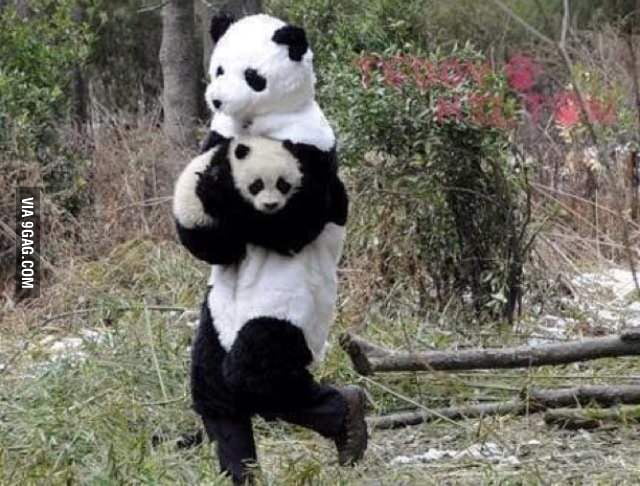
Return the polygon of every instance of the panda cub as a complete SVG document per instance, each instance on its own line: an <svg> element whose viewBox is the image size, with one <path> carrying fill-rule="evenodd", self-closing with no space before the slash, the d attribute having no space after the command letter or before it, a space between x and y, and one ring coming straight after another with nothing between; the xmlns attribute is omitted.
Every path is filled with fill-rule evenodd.
<svg viewBox="0 0 640 486"><path fill-rule="evenodd" d="M307 144L295 144L289 141L281 142L259 137L243 137L236 140L224 139L218 146L193 160L183 171L177 182L174 206L178 233L182 243L197 257L213 264L235 263L246 255L245 243L257 245L284 255L295 255L320 235L329 221L345 226L347 201L344 187L336 174L335 160L327 159L324 153Z"/></svg>

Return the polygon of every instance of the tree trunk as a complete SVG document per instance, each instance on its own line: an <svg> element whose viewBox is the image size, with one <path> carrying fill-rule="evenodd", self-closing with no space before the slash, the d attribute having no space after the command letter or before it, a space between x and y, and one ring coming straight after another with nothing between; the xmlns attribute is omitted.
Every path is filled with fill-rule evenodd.
<svg viewBox="0 0 640 486"><path fill-rule="evenodd" d="M162 9L163 34L159 57L162 69L163 81L164 132L171 142L180 146L196 146L195 129L198 117L199 106L202 101L198 64L199 55L196 48L194 14L194 5L193 0L167 0Z"/></svg>
<svg viewBox="0 0 640 486"><path fill-rule="evenodd" d="M77 129L82 130L88 119L88 89L84 72L80 63L73 66L71 87L72 105L72 117ZM72 13L72 20L79 24L85 21L86 13L86 5L79 0L74 7Z"/></svg>

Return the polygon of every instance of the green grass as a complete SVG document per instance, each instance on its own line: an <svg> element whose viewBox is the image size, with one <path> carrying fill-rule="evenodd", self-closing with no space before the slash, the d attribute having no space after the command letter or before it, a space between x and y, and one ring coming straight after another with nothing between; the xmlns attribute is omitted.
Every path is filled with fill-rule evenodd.
<svg viewBox="0 0 640 486"><path fill-rule="evenodd" d="M199 427L198 417L191 411L188 384L189 347L193 332L182 312L158 310L158 306L197 307L208 272L174 245L135 241L121 246L104 259L75 266L72 279L49 291L57 300L49 306L63 312L92 308L40 326L43 318L33 311L33 325L22 333L3 327L0 343L0 362L9 364L0 374L0 485L81 484L100 485L125 484L182 485L229 483L219 476L215 454L209 443L190 450L177 450L172 440ZM307 430L255 420L260 459L260 484L362 485L485 484L635 484L639 479L640 452L634 426L624 424L587 434L559 431L545 426L539 414L526 417L499 417L453 423L437 422L399 430L374 432L364 462L354 468L339 468L333 444ZM525 386L561 386L596 383L629 383L628 375L640 374L640 359L603 360L574 366L484 372L380 375L365 379L356 375L336 341L337 334L348 326L338 318L332 337L332 347L315 376L327 383L358 382L368 390L373 415L411 408L414 401L427 408L510 398ZM458 315L424 319L398 310L391 319L373 309L362 319L368 326L359 332L376 343L397 348L496 346L520 343L523 337L497 325L462 325ZM487 441L518 457L519 464L466 459L389 465L396 456L425 453L429 448L459 450ZM81 350L85 355L56 360L49 350L51 339L82 336L83 328L101 332L99 341L86 339ZM169 440L153 448L152 436L161 435ZM86 297L80 305L76 297L82 288ZM534 321L520 325L524 333Z"/></svg>

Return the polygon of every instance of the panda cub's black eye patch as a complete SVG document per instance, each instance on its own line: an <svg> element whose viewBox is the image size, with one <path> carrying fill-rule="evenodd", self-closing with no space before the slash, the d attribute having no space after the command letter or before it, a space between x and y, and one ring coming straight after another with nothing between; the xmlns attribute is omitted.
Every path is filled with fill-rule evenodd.
<svg viewBox="0 0 640 486"><path fill-rule="evenodd" d="M243 159L248 155L250 151L249 147L243 144L238 144L235 150L235 155L237 159Z"/></svg>
<svg viewBox="0 0 640 486"><path fill-rule="evenodd" d="M284 195L286 195L291 189L292 185L285 180L281 177L277 180L276 186L279 191Z"/></svg>
<svg viewBox="0 0 640 486"><path fill-rule="evenodd" d="M260 179L256 179L248 188L250 194L254 196L264 189L264 184L262 180Z"/></svg>
<svg viewBox="0 0 640 486"><path fill-rule="evenodd" d="M216 77L222 76L224 74L224 70L222 66L218 66L216 72Z"/></svg>
<svg viewBox="0 0 640 486"><path fill-rule="evenodd" d="M245 70L245 79L247 83L253 90L258 92L263 91L266 87L267 82L265 78L259 74L255 69L250 68Z"/></svg>

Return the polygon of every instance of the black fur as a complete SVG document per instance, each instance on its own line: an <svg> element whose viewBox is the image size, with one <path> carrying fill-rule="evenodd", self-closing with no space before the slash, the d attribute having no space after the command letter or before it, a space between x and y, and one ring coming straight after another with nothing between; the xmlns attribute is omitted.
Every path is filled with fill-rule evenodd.
<svg viewBox="0 0 640 486"><path fill-rule="evenodd" d="M231 264L236 263L242 260L246 253L246 244L238 235L222 226L216 225L191 228L185 228L176 220L176 228L180 242L197 258L211 264Z"/></svg>
<svg viewBox="0 0 640 486"><path fill-rule="evenodd" d="M243 403L260 403L259 408L254 411L279 410L293 407L308 394L308 388L313 380L306 367L312 362L312 355L307 346L303 332L287 321L269 317L261 317L249 321L242 327L223 363L223 376L227 384L233 391L237 400Z"/></svg>
<svg viewBox="0 0 640 486"><path fill-rule="evenodd" d="M231 24L233 24L235 20L230 16L224 14L215 16L211 20L210 29L209 31L214 44L218 42L221 37L225 34Z"/></svg>
<svg viewBox="0 0 640 486"><path fill-rule="evenodd" d="M228 354L221 345L205 298L201 311L199 326L192 348L191 389L194 409L200 415L212 417L259 413L267 414L277 411L294 409L308 397L315 384L312 376L306 368L311 363L312 357L301 330L286 321L267 317L253 319L243 326Z"/></svg>
<svg viewBox="0 0 640 486"><path fill-rule="evenodd" d="M220 344L217 332L214 327L208 306L207 297L201 307L199 327L192 345L191 382L191 390L194 410L200 415L214 417L222 415L233 415L237 413L235 401L231 389L227 386L222 373L222 363L227 354Z"/></svg>
<svg viewBox="0 0 640 486"><path fill-rule="evenodd" d="M305 32L302 28L290 25L287 25L275 31L272 39L275 43L288 46L290 59L297 62L301 61L309 46L308 43Z"/></svg>
<svg viewBox="0 0 640 486"><path fill-rule="evenodd" d="M236 148L235 153L236 158L240 159L241 160L245 158L249 153L251 149L247 146L243 144L238 144Z"/></svg>
<svg viewBox="0 0 640 486"><path fill-rule="evenodd" d="M223 142L229 140L216 131L211 129L208 133L205 139L201 145L200 153L204 153L218 145Z"/></svg>
<svg viewBox="0 0 640 486"><path fill-rule="evenodd" d="M210 132L216 140L215 145L222 147L214 153L211 161L203 173L198 174L199 179L196 185L196 195L202 203L205 211L213 220L213 224L191 228L183 227L176 219L176 228L180 242L197 258L211 264L232 264L241 261L246 253L246 240L242 233L242 228L236 212L225 210L226 202L237 198L235 190L227 185L218 183L219 178L226 179L230 176L220 176L224 171L228 171L228 161L226 157L226 151L229 144L229 139L224 138L216 132Z"/></svg>

